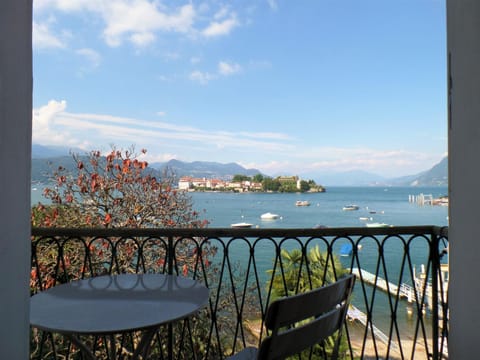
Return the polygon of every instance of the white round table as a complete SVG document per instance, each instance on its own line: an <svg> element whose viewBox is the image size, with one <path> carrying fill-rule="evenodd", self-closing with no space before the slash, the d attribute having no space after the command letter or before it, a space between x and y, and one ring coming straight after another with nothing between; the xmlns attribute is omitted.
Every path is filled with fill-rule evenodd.
<svg viewBox="0 0 480 360"><path fill-rule="evenodd" d="M119 274L121 275L102 276L76 281L56 286L32 296L30 302L30 322L32 326L46 331L60 333L67 336L81 348L87 356L94 358L85 345L80 342L77 335L82 334L108 335L139 330L146 330L135 352L136 356L147 353L151 339L160 325L170 323L187 317L197 312L207 304L209 297L209 290L202 284L195 280L173 275L155 274Z"/></svg>

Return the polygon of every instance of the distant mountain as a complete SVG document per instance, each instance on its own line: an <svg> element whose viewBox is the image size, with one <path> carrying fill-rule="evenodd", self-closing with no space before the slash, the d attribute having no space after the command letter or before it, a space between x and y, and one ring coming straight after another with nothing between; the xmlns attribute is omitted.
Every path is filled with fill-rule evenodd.
<svg viewBox="0 0 480 360"><path fill-rule="evenodd" d="M395 183L400 185L417 186L448 186L448 157L444 157L439 163L435 165L430 169L413 176L396 179Z"/></svg>
<svg viewBox="0 0 480 360"><path fill-rule="evenodd" d="M40 182L44 183L50 181L54 172L60 165L66 169L71 170L75 170L75 164L71 156L59 156L55 157L32 158L31 171L31 180L35 182Z"/></svg>
<svg viewBox="0 0 480 360"><path fill-rule="evenodd" d="M301 178L308 179L314 179L316 183L325 186L371 186L383 184L387 181L385 178L377 174L359 170L354 170L350 171L331 173L308 173L302 174Z"/></svg>
<svg viewBox="0 0 480 360"><path fill-rule="evenodd" d="M376 174L363 171L352 171L336 173L305 173L299 175L304 179L313 179L318 184L325 186L448 186L448 158L446 157L430 169L417 174L388 179ZM164 163L153 163L148 166L158 177L166 167L174 171L177 177L188 176L203 178L217 178L227 180L238 174L252 176L262 172L257 169L247 169L236 163L230 163L224 164L216 162L197 161L191 162L185 162L177 160L171 160ZM32 144L32 181L46 182L54 170L60 166L73 170L75 165L69 152L73 151L82 154L82 150Z"/></svg>
<svg viewBox="0 0 480 360"><path fill-rule="evenodd" d="M166 168L173 170L177 177L189 176L201 178L215 178L229 180L235 175L240 175L253 176L262 172L256 169L247 169L236 163L230 163L224 164L216 162L206 162L202 161L188 162L184 162L174 159L164 163L153 163L149 165L155 169L162 171Z"/></svg>
<svg viewBox="0 0 480 360"><path fill-rule="evenodd" d="M448 186L448 158L446 157L430 169L416 174L404 176L396 178L386 178L376 174L363 171L353 171L333 173L310 173L302 174L302 178L313 178L316 182L325 186Z"/></svg>
<svg viewBox="0 0 480 360"><path fill-rule="evenodd" d="M72 151L77 153L81 153L85 151L77 149L72 149L67 147L59 146L47 146L36 144L32 144L32 159L42 159L46 158L59 157L68 155Z"/></svg>
<svg viewBox="0 0 480 360"><path fill-rule="evenodd" d="M167 167L174 172L178 178L185 176L225 179L226 180L230 179L235 175L239 174L249 176L253 176L262 172L255 169L247 169L235 163L224 164L213 162L204 162L198 161L189 163L176 160L171 160L165 163L153 163L148 166L154 176L161 177L163 170ZM46 182L50 180L54 171L60 166L72 173L75 169L75 164L71 155L66 156L44 157L32 158L32 181L39 182Z"/></svg>

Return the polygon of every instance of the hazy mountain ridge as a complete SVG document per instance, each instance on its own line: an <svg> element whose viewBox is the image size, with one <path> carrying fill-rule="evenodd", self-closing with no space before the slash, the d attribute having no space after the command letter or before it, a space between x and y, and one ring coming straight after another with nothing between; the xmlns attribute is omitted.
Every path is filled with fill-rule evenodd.
<svg viewBox="0 0 480 360"><path fill-rule="evenodd" d="M448 186L448 158L446 157L430 169L413 175L389 179L376 174L363 171L351 171L339 173L328 173L280 174L283 175L299 175L305 179L312 179L324 186ZM167 167L175 173L177 177L188 176L203 178L217 178L227 180L238 174L253 176L262 172L256 169L247 169L236 163L230 163L224 164L216 162L201 161L187 162L176 160L171 160L163 163L152 163L149 167L154 176L160 176ZM67 154L71 151L65 148L32 145L32 181L46 182L50 179L53 171L61 166L71 171L75 171L75 165L71 156Z"/></svg>
<svg viewBox="0 0 480 360"><path fill-rule="evenodd" d="M153 163L149 165L157 170L162 171L166 168L172 169L178 177L189 176L200 178L218 178L227 180L233 178L233 176L239 174L249 176L253 176L260 173L260 170L254 169L247 169L236 163L231 163L223 164L216 162L206 162L200 161L190 162L184 162L174 159L164 163Z"/></svg>
<svg viewBox="0 0 480 360"><path fill-rule="evenodd" d="M439 163L435 165L429 170L425 172L418 174L417 177L410 182L410 186L444 186L448 185L448 157L444 157Z"/></svg>
<svg viewBox="0 0 480 360"><path fill-rule="evenodd" d="M316 173L304 174L306 177L315 179L319 183L325 186L448 186L448 157L445 157L431 168L416 174L393 178L386 178L376 174L359 170L355 171L351 171L334 173L326 173L322 174Z"/></svg>
<svg viewBox="0 0 480 360"><path fill-rule="evenodd" d="M45 158L44 159L60 157L67 156L72 152L78 153L80 154L85 152L79 149L72 149L61 146L47 146L36 144L32 144L32 158L39 159Z"/></svg>
<svg viewBox="0 0 480 360"><path fill-rule="evenodd" d="M64 156L32 158L31 169L31 181L34 182L46 183L52 181L54 172L60 167L64 168L68 173L74 173L76 170L76 164L73 159L71 155L64 155ZM150 167L146 169L155 177L161 177L161 174L159 170ZM80 155L78 158L84 162L89 162L89 157L86 155Z"/></svg>

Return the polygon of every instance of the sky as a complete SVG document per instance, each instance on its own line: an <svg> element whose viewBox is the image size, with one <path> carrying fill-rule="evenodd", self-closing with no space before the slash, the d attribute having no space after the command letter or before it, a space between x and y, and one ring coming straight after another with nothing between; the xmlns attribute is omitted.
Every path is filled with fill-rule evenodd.
<svg viewBox="0 0 480 360"><path fill-rule="evenodd" d="M108 151L111 147L147 149L146 161L161 162L170 160L232 162L273 175L325 174L361 170L387 177L410 175L429 169L447 155L446 29L445 0L203 0L33 0L33 143L85 151L94 150Z"/></svg>

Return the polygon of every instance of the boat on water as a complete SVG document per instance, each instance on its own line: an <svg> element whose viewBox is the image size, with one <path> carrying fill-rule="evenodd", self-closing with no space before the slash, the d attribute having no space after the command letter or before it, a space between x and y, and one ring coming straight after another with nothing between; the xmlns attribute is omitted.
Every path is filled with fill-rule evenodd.
<svg viewBox="0 0 480 360"><path fill-rule="evenodd" d="M280 215L269 212L263 214L259 217L263 220L274 220L280 218Z"/></svg>
<svg viewBox="0 0 480 360"><path fill-rule="evenodd" d="M297 201L296 201L295 205L298 206L310 206L310 202L306 200L299 200Z"/></svg>
<svg viewBox="0 0 480 360"><path fill-rule="evenodd" d="M347 244L343 244L340 250L340 256L344 257L348 257L348 256L352 255L353 249L352 244L348 243Z"/></svg>
<svg viewBox="0 0 480 360"><path fill-rule="evenodd" d="M385 227L389 227L393 226L386 223L372 222L374 223L366 223L366 226L372 228L379 228Z"/></svg>
<svg viewBox="0 0 480 360"><path fill-rule="evenodd" d="M352 205L347 205L343 207L343 211L350 211L359 210L359 206L358 205L350 204Z"/></svg>
<svg viewBox="0 0 480 360"><path fill-rule="evenodd" d="M241 223L237 223L231 224L232 229L233 228L250 228L254 225L253 224L244 222L239 222Z"/></svg>

